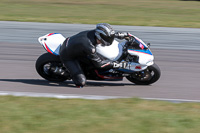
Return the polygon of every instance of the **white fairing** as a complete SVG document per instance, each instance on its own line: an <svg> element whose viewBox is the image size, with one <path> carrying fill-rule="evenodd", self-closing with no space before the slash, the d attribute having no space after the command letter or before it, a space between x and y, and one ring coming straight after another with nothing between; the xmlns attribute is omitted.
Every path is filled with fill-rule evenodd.
<svg viewBox="0 0 200 133"><path fill-rule="evenodd" d="M148 65L146 66L152 65L154 58L154 56L149 54L144 53L132 50L128 50L128 53L132 55L138 56L139 57L139 61L138 62L142 65Z"/></svg>
<svg viewBox="0 0 200 133"><path fill-rule="evenodd" d="M127 67L127 69L133 70L136 71L140 71L145 69L149 66L153 65L154 56L149 54L136 51L132 50L128 50L128 53L131 55L138 56L139 58L138 63L132 62L131 61Z"/></svg>
<svg viewBox="0 0 200 133"><path fill-rule="evenodd" d="M59 55L59 51L60 47L66 38L61 35L62 34L56 33L49 33L51 34L47 34L43 36L38 38L38 40L43 47L50 53L57 55Z"/></svg>
<svg viewBox="0 0 200 133"><path fill-rule="evenodd" d="M109 46L102 46L101 44L97 45L96 49L97 53L108 59L115 61L119 58L122 54L123 43L119 43L118 41L114 40L112 44Z"/></svg>

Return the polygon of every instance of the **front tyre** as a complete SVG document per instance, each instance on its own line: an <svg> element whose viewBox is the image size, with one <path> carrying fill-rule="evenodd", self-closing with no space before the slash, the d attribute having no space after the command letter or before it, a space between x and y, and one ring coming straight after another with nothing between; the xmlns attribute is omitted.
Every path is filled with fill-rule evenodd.
<svg viewBox="0 0 200 133"><path fill-rule="evenodd" d="M137 72L131 75L126 77L129 81L136 84L137 85L148 85L153 83L157 81L160 77L161 73L160 69L157 65L157 64L154 63L153 65L146 67L148 68L143 71Z"/></svg>
<svg viewBox="0 0 200 133"><path fill-rule="evenodd" d="M36 70L40 76L49 81L60 82L62 82L70 78L69 75L68 71L66 71L61 62L59 56L56 56L49 53L46 53L42 55L37 59L35 66L36 68ZM61 71L56 71L59 70Z"/></svg>

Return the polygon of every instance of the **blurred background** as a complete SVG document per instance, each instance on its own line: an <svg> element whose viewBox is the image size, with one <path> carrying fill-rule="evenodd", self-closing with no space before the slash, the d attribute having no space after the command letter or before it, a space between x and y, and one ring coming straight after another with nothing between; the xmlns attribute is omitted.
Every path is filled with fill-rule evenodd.
<svg viewBox="0 0 200 133"><path fill-rule="evenodd" d="M91 24L95 24L100 22L104 22L116 25L126 25L149 26L175 27L185 27L200 28L200 1L190 0L184 1L186 0L122 0L84 0L46 0L0 0L0 20L15 21L21 21L42 22L65 23L74 23Z"/></svg>

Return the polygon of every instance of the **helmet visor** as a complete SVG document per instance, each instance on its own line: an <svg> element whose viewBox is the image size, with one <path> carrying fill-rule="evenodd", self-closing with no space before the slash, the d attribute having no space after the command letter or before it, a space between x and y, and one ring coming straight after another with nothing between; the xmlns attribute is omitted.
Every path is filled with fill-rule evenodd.
<svg viewBox="0 0 200 133"><path fill-rule="evenodd" d="M102 34L100 34L100 36L102 39L110 44L112 44L112 43L114 39L114 34L113 34L110 36L106 36Z"/></svg>

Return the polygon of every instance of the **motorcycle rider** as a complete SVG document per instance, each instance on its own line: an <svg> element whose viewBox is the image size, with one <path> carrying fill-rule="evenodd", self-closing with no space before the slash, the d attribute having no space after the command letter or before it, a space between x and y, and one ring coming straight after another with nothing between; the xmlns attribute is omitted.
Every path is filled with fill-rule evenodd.
<svg viewBox="0 0 200 133"><path fill-rule="evenodd" d="M78 59L85 57L91 60L95 67L99 69L103 69L120 68L118 67L125 68L127 63L123 62L119 63L108 60L105 60L100 57L96 52L96 46L99 44L106 47L107 46L111 45L115 37L119 39L123 39L129 35L126 33L116 33L110 25L106 23L100 23L96 25L96 29L84 31L81 32L66 39L63 43L60 49L60 57L65 66L69 71L72 77L72 79L76 86L81 87L83 87L86 83L86 78L83 72Z"/></svg>

